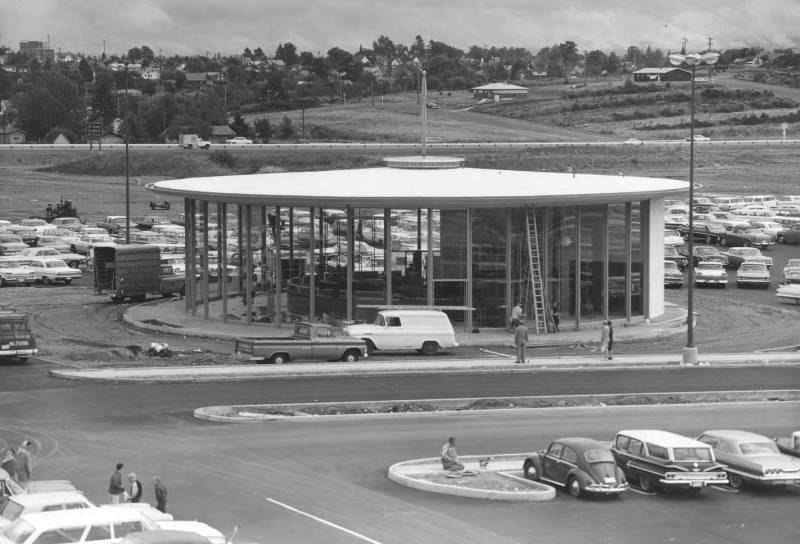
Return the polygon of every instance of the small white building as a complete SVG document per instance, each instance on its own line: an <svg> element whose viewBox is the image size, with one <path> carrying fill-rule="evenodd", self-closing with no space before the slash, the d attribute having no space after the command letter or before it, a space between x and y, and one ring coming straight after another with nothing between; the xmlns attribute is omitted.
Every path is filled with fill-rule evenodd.
<svg viewBox="0 0 800 544"><path fill-rule="evenodd" d="M526 98L529 88L506 83L491 83L482 86L471 88L474 98L479 99L489 98L496 102L509 99Z"/></svg>

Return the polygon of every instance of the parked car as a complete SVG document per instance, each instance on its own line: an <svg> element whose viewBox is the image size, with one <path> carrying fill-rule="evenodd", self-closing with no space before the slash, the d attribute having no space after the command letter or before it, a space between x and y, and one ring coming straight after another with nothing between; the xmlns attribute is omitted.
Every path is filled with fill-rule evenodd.
<svg viewBox="0 0 800 544"><path fill-rule="evenodd" d="M702 433L697 440L711 446L718 461L725 464L730 487L738 489L748 484L779 486L800 482L800 459L781 453L774 441L765 436L743 430L709 430Z"/></svg>
<svg viewBox="0 0 800 544"><path fill-rule="evenodd" d="M11 478L9 474L4 470L0 468L0 503L3 503L10 497L28 494L57 491L77 491L72 483L66 480L34 480L26 481L24 487Z"/></svg>
<svg viewBox="0 0 800 544"><path fill-rule="evenodd" d="M35 280L44 284L49 284L55 282L64 282L67 286L75 279L80 279L82 276L80 269L69 267L64 260L50 257L38 257L27 260L34 274Z"/></svg>
<svg viewBox="0 0 800 544"><path fill-rule="evenodd" d="M118 542L130 532L160 529L156 523L134 508L89 507L77 509L23 514L10 525L0 535L0 542L6 544L85 543L109 544Z"/></svg>
<svg viewBox="0 0 800 544"><path fill-rule="evenodd" d="M4 234L0 233L0 256L9 255L14 255L31 246L25 243L21 237L17 235L9 233Z"/></svg>
<svg viewBox="0 0 800 544"><path fill-rule="evenodd" d="M437 310L398 310L380 310L373 324L358 324L345 327L343 332L347 335L363 339L367 344L370 353L376 350L389 351L415 350L424 355L433 355L441 349L453 348L458 346L453 328L448 316L444 312Z"/></svg>
<svg viewBox="0 0 800 544"><path fill-rule="evenodd" d="M30 286L36 279L33 271L28 265L28 261L24 259L10 258L7 260L0 260L0 288L9 285L19 285Z"/></svg>
<svg viewBox="0 0 800 544"><path fill-rule="evenodd" d="M76 253L84 255L89 255L91 251L95 246L102 245L108 245L115 244L115 240L108 234L86 234L82 236L72 244L72 248Z"/></svg>
<svg viewBox="0 0 800 544"><path fill-rule="evenodd" d="M693 256L693 265L696 266L699 262L704 261L720 262L723 266L727 266L728 262L727 256L721 253L716 247L710 246L695 246Z"/></svg>
<svg viewBox="0 0 800 544"><path fill-rule="evenodd" d="M724 254L728 260L727 267L733 269L738 269L742 263L746 261L763 263L769 268L771 268L773 264L773 258L768 256L763 255L759 249L751 247L732 247Z"/></svg>
<svg viewBox="0 0 800 544"><path fill-rule="evenodd" d="M546 450L535 452L524 460L523 471L525 478L563 487L575 498L585 494L597 494L618 496L629 488L626 478L621 468L616 465L614 457L607 444L590 438L573 437L558 439L552 442Z"/></svg>
<svg viewBox="0 0 800 544"><path fill-rule="evenodd" d="M737 287L750 286L756 286L764 288L768 288L771 282L770 273L766 265L761 263L751 262L745 262L738 268L736 279L737 283Z"/></svg>
<svg viewBox="0 0 800 544"><path fill-rule="evenodd" d="M209 540L205 537L193 532L176 530L156 530L152 531L147 531L130 533L124 537L120 544L211 544Z"/></svg>
<svg viewBox="0 0 800 544"><path fill-rule="evenodd" d="M713 211L708 214L713 217L712 221L718 224L727 230L727 228L742 223L741 217L738 217L727 211Z"/></svg>
<svg viewBox="0 0 800 544"><path fill-rule="evenodd" d="M1 232L4 234L9 234L18 236L26 245L31 246L35 245L36 240L39 235L35 228L18 225L9 225L2 228Z"/></svg>
<svg viewBox="0 0 800 544"><path fill-rule="evenodd" d="M673 246L669 245L665 245L664 250L664 255L665 261L670 261L675 263L682 272L688 264L688 258L682 254Z"/></svg>
<svg viewBox="0 0 800 544"><path fill-rule="evenodd" d="M252 144L253 142L252 140L244 137L238 136L233 138L226 140L226 144Z"/></svg>
<svg viewBox="0 0 800 544"><path fill-rule="evenodd" d="M698 492L707 485L723 485L728 483L727 474L722 465L718 463L710 446L693 439L663 430L624 430L618 432L614 440L611 450L618 466L622 469L629 481L635 481L643 491L654 491L659 488L677 488Z"/></svg>
<svg viewBox="0 0 800 544"><path fill-rule="evenodd" d="M710 142L711 140L712 139L704 135L701 135L697 134L699 135L694 135L694 141L695 143L702 142ZM693 140L692 139L691 137L687 137L686 136L685 141L689 142Z"/></svg>
<svg viewBox="0 0 800 544"><path fill-rule="evenodd" d="M780 299L800 304L800 284L790 284L778 286L776 292L776 296Z"/></svg>
<svg viewBox="0 0 800 544"><path fill-rule="evenodd" d="M710 222L695 222L693 226L693 237L695 241L699 241L708 244L717 244L725 234L727 232L723 226L719 224ZM682 236L688 240L689 233L689 229L688 225L679 231Z"/></svg>
<svg viewBox="0 0 800 544"><path fill-rule="evenodd" d="M173 223L167 218L162 216L154 215L150 215L142 217L137 223L136 227L141 230L151 230L152 227L156 225L170 225Z"/></svg>
<svg viewBox="0 0 800 544"><path fill-rule="evenodd" d="M21 226L33 228L39 236L44 235L46 231L56 228L56 226L52 225L43 219L37 218L28 218L20 221L19 224Z"/></svg>
<svg viewBox="0 0 800 544"><path fill-rule="evenodd" d="M67 263L70 268L77 268L81 265L86 263L86 256L69 252L63 253L57 249L52 247L33 247L22 251L18 255L18 257L27 259L40 258L49 258L60 259Z"/></svg>
<svg viewBox="0 0 800 544"><path fill-rule="evenodd" d="M792 244L800 243L800 224L795 224L797 225L792 225L786 228L781 232L777 236L777 241L781 243L794 243Z"/></svg>
<svg viewBox="0 0 800 544"><path fill-rule="evenodd" d="M54 491L47 492L16 495L8 498L7 502L0 509L0 533L22 515L47 511L70 510L95 506L80 491Z"/></svg>
<svg viewBox="0 0 800 544"><path fill-rule="evenodd" d="M710 261L702 261L695 267L694 276L694 280L695 286L715 286L721 288L725 288L728 282L727 272L721 263Z"/></svg>
<svg viewBox="0 0 800 544"><path fill-rule="evenodd" d="M782 233L785 229L785 226L779 223L774 221L764 220L755 220L751 221L751 225L755 228L760 229L766 233L772 236L777 240L778 235Z"/></svg>
<svg viewBox="0 0 800 544"><path fill-rule="evenodd" d="M664 265L664 288L682 288L684 283L683 275L677 264L673 261L665 260Z"/></svg>
<svg viewBox="0 0 800 544"><path fill-rule="evenodd" d="M664 244L672 246L683 246L685 241L684 239L678 230L664 230Z"/></svg>
<svg viewBox="0 0 800 544"><path fill-rule="evenodd" d="M730 228L720 239L720 244L724 246L755 246L763 248L767 248L774 244L775 238L762 230L750 226L738 225Z"/></svg>
<svg viewBox="0 0 800 544"><path fill-rule="evenodd" d="M800 259L789 259L783 269L784 279L784 284L800 283Z"/></svg>

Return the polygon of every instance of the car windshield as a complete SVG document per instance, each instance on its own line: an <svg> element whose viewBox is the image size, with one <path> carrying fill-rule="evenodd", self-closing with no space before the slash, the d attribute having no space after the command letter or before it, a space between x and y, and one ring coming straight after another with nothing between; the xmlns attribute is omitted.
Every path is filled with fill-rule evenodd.
<svg viewBox="0 0 800 544"><path fill-rule="evenodd" d="M677 263L670 261L666 261L664 264L665 270L677 270L678 268Z"/></svg>
<svg viewBox="0 0 800 544"><path fill-rule="evenodd" d="M47 268L67 268L67 267L66 263L62 260L54 260L50 261L47 261L45 264Z"/></svg>
<svg viewBox="0 0 800 544"><path fill-rule="evenodd" d="M678 448L673 448L674 461L708 461L712 460L711 452L710 448L696 447L682 447Z"/></svg>
<svg viewBox="0 0 800 544"><path fill-rule="evenodd" d="M677 231L671 230L665 230L664 233L665 237L678 237L680 236Z"/></svg>
<svg viewBox="0 0 800 544"><path fill-rule="evenodd" d="M11 544L20 544L26 540L34 531L34 527L24 520L22 519L18 519L7 528L4 530L3 535Z"/></svg>
<svg viewBox="0 0 800 544"><path fill-rule="evenodd" d="M706 262L702 262L698 264L697 268L703 270L720 270L722 267L720 263Z"/></svg>
<svg viewBox="0 0 800 544"><path fill-rule="evenodd" d="M790 259L787 263L786 267L800 267L800 259Z"/></svg>
<svg viewBox="0 0 800 544"><path fill-rule="evenodd" d="M766 265L755 263L743 263L739 269L745 271L760 272L766 272Z"/></svg>
<svg viewBox="0 0 800 544"><path fill-rule="evenodd" d="M674 247L670 246L665 246L665 255L668 256L674 256L678 254L678 252Z"/></svg>
<svg viewBox="0 0 800 544"><path fill-rule="evenodd" d="M777 446L774 442L754 442L752 443L743 443L739 444L739 449L743 455L779 454L779 450Z"/></svg>
<svg viewBox="0 0 800 544"><path fill-rule="evenodd" d="M12 500L8 500L5 505L0 512L0 517L7 520L11 522L15 520L19 517L23 510L23 506L19 505L19 504Z"/></svg>
<svg viewBox="0 0 800 544"><path fill-rule="evenodd" d="M594 449L586 451L584 455L587 462L592 463L602 463L606 462L615 463L614 458L612 454L609 450L605 449Z"/></svg>
<svg viewBox="0 0 800 544"><path fill-rule="evenodd" d="M717 253L717 250L713 248L705 247L699 247L695 249L696 254L707 255L712 255Z"/></svg>

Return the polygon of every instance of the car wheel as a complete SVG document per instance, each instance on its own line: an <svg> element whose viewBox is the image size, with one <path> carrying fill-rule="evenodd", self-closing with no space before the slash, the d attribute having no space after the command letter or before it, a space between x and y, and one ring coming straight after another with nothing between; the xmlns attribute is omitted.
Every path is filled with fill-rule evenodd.
<svg viewBox="0 0 800 544"><path fill-rule="evenodd" d="M777 241L780 243L785 243L785 239L784 238L780 233L777 237Z"/></svg>
<svg viewBox="0 0 800 544"><path fill-rule="evenodd" d="M341 359L344 362L357 362L359 359L359 354L357 350L352 349L345 352Z"/></svg>
<svg viewBox="0 0 800 544"><path fill-rule="evenodd" d="M423 344L421 350L422 354L428 356L433 356L438 352L439 348L438 344L436 342L428 341Z"/></svg>
<svg viewBox="0 0 800 544"><path fill-rule="evenodd" d="M368 356L372 356L377 349L376 347L372 341L368 339L363 339L366 343L366 352Z"/></svg>
<svg viewBox="0 0 800 544"><path fill-rule="evenodd" d="M76 246L74 245L70 245L70 251L73 253L77 253Z"/></svg>
<svg viewBox="0 0 800 544"><path fill-rule="evenodd" d="M18 360L22 363L26 363L28 359L27 357L18 357Z"/></svg>
<svg viewBox="0 0 800 544"><path fill-rule="evenodd" d="M741 489L744 485L744 480L741 475L733 473L728 473L728 478L730 487L734 489Z"/></svg>
<svg viewBox="0 0 800 544"><path fill-rule="evenodd" d="M530 460L526 460L523 466L523 473L525 478L531 480L538 481L539 477L536 469L534 463Z"/></svg>
<svg viewBox="0 0 800 544"><path fill-rule="evenodd" d="M727 238L724 238L724 237L720 239L720 245L725 246L729 245L728 244Z"/></svg>
<svg viewBox="0 0 800 544"><path fill-rule="evenodd" d="M79 261L72 260L74 261L68 261L68 266L71 268L79 268Z"/></svg>
<svg viewBox="0 0 800 544"><path fill-rule="evenodd" d="M571 477L567 484L568 489L571 496L577 498L583 494L583 490L580 482L577 477Z"/></svg>
<svg viewBox="0 0 800 544"><path fill-rule="evenodd" d="M70 285L72 282L72 278L67 278L63 281L65 281L65 285Z"/></svg>
<svg viewBox="0 0 800 544"><path fill-rule="evenodd" d="M654 492L656 488L655 482L651 476L646 474L641 474L639 480L639 486L643 492Z"/></svg>
<svg viewBox="0 0 800 544"><path fill-rule="evenodd" d="M711 244L712 242L712 237L710 236L706 236L705 239L705 243L707 244Z"/></svg>
<svg viewBox="0 0 800 544"><path fill-rule="evenodd" d="M274 354L270 357L269 361L273 364L279 365L281 364L285 364L289 358L285 355L287 354L279 353L278 354Z"/></svg>
<svg viewBox="0 0 800 544"><path fill-rule="evenodd" d="M45 285L49 285L51 281L48 277L44 276L41 278L41 282Z"/></svg>

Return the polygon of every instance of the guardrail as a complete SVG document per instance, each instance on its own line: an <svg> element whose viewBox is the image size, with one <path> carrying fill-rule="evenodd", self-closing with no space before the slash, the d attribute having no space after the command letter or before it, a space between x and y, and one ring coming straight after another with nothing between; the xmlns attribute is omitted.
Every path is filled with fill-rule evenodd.
<svg viewBox="0 0 800 544"><path fill-rule="evenodd" d="M619 141L526 142L431 142L426 144L426 148L440 150L447 149L458 150L473 149L506 150L555 147L619 146L630 148L645 146L665 145L688 146L690 142L685 140L642 140L637 142ZM212 149L236 149L243 150L254 149L270 151L299 150L421 150L421 143L330 143L255 144L212 144ZM765 139L763 140L738 140L696 141L695 146L793 146L800 145L800 139ZM88 150L90 144L0 144L0 150L67 150L71 149ZM129 148L138 149L166 150L181 149L180 144L148 144L136 143L128 144ZM102 149L125 149L125 143L102 144ZM201 153L206 150L186 150Z"/></svg>

